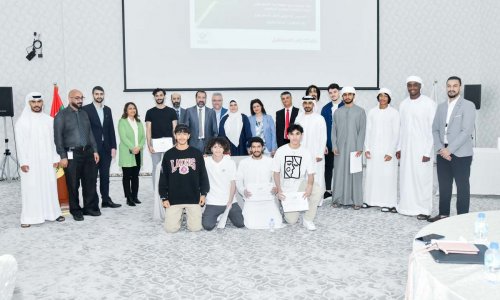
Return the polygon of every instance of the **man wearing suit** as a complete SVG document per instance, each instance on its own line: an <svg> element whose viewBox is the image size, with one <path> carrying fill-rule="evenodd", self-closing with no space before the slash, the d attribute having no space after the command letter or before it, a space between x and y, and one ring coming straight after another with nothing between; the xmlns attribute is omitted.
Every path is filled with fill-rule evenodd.
<svg viewBox="0 0 500 300"><path fill-rule="evenodd" d="M222 119L226 114L228 110L228 109L223 107L223 98L221 93L217 92L214 92L212 96L212 107L216 115L217 125L218 130L219 128L220 122Z"/></svg>
<svg viewBox="0 0 500 300"><path fill-rule="evenodd" d="M104 89L100 86L95 86L92 91L93 99L93 103L83 106L83 110L85 110L88 115L90 121L91 129L97 145L98 152L100 159L97 165L100 181L100 190L102 202L102 208L107 207L116 208L122 206L113 202L109 195L109 183L110 167L112 159L116 156L116 138L111 109L103 104L104 98ZM97 189L96 188L94 204L98 205L99 201L98 198ZM94 210L98 211L99 207L93 207Z"/></svg>
<svg viewBox="0 0 500 300"><path fill-rule="evenodd" d="M453 179L455 179L457 190L457 214L464 214L469 212L470 194L470 189L469 178L473 152L472 137L476 116L475 107L472 102L460 97L461 79L455 76L451 76L447 81L447 87L448 101L441 103L438 107L433 122L433 130L434 148L437 155L437 169L439 185L439 214L427 220L433 222L450 216L450 206L452 191Z"/></svg>
<svg viewBox="0 0 500 300"><path fill-rule="evenodd" d="M180 107L181 103L181 95L178 93L172 93L171 96L171 102L173 107L176 112L177 116L177 123L179 124L183 124L185 123L186 109Z"/></svg>
<svg viewBox="0 0 500 300"><path fill-rule="evenodd" d="M191 133L189 141L189 145L196 148L205 154L205 148L210 139L218 135L217 121L215 112L211 109L206 107L206 91L196 91L196 105L187 109L185 122L189 126Z"/></svg>
<svg viewBox="0 0 500 300"><path fill-rule="evenodd" d="M298 108L292 106L292 97L289 91L283 91L280 96L284 108L276 112L276 134L277 144L278 148L290 142L288 138L287 130L290 125L294 124L296 118L298 114L299 110Z"/></svg>

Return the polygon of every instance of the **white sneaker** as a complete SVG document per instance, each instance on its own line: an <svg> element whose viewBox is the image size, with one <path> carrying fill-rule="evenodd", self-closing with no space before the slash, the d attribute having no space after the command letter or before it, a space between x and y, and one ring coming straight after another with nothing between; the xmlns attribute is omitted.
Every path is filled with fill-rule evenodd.
<svg viewBox="0 0 500 300"><path fill-rule="evenodd" d="M320 200L317 206L320 207L324 204L323 203L324 199L320 199Z"/></svg>
<svg viewBox="0 0 500 300"><path fill-rule="evenodd" d="M308 221L304 219L303 220L303 226L307 229L311 231L312 231L316 230L316 226L315 225L312 221Z"/></svg>

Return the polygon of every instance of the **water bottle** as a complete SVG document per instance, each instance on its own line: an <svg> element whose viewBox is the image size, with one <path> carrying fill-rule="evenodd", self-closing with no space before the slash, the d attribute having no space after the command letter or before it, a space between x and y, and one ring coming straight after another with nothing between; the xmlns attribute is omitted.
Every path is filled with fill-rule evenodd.
<svg viewBox="0 0 500 300"><path fill-rule="evenodd" d="M275 222L273 218L271 218L269 222L269 228L270 232L274 232L275 226Z"/></svg>
<svg viewBox="0 0 500 300"><path fill-rule="evenodd" d="M477 216L474 227L474 238L476 243L485 243L487 242L488 230L487 224L485 218L485 214L481 212Z"/></svg>
<svg viewBox="0 0 500 300"><path fill-rule="evenodd" d="M491 242L489 248L485 253L484 257L485 275L487 281L491 283L500 283L500 255L499 246L497 242Z"/></svg>

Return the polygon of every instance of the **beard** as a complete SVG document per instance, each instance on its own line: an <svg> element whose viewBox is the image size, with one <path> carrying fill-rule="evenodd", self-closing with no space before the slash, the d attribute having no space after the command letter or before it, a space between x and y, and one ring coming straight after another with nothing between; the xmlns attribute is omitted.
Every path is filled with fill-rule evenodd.
<svg viewBox="0 0 500 300"><path fill-rule="evenodd" d="M258 158L262 157L262 151L253 151L252 154L253 157Z"/></svg>
<svg viewBox="0 0 500 300"><path fill-rule="evenodd" d="M174 108L179 108L180 106L180 102L173 102L172 104Z"/></svg>
<svg viewBox="0 0 500 300"><path fill-rule="evenodd" d="M156 103L159 104L163 104L164 102L164 98L162 99L155 99Z"/></svg>
<svg viewBox="0 0 500 300"><path fill-rule="evenodd" d="M42 111L42 107L40 106L36 106L31 108L32 112L38 113Z"/></svg>
<svg viewBox="0 0 500 300"><path fill-rule="evenodd" d="M70 104L73 108L80 109L81 109L82 105L82 103L72 103Z"/></svg>
<svg viewBox="0 0 500 300"><path fill-rule="evenodd" d="M104 100L104 98L94 98L94 101L98 103L102 103Z"/></svg>
<svg viewBox="0 0 500 300"><path fill-rule="evenodd" d="M456 98L454 97L458 96L459 93L454 91L450 91L447 93L449 98Z"/></svg>

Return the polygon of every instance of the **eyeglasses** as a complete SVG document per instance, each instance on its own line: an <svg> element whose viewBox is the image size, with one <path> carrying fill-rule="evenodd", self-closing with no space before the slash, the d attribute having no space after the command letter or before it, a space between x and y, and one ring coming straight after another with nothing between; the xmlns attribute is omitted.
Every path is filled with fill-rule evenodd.
<svg viewBox="0 0 500 300"><path fill-rule="evenodd" d="M69 97L71 98L80 101L78 100L83 100L86 98L82 96L83 97Z"/></svg>

